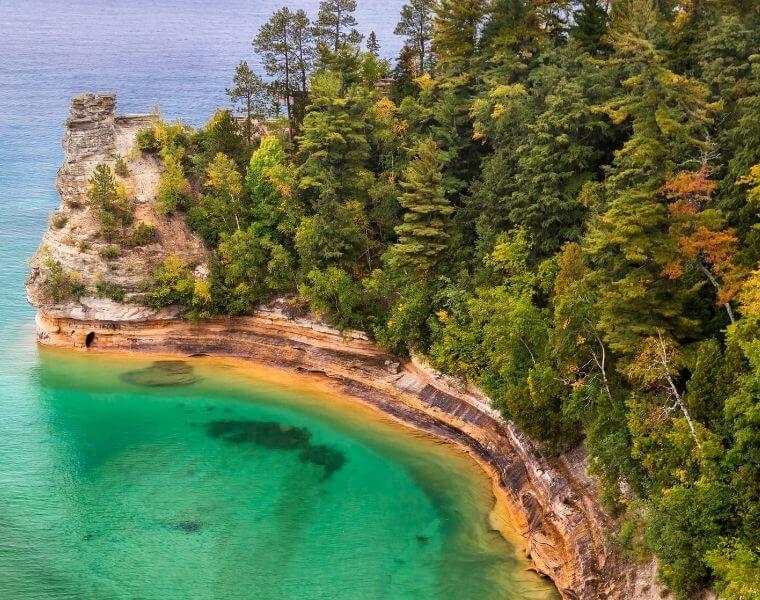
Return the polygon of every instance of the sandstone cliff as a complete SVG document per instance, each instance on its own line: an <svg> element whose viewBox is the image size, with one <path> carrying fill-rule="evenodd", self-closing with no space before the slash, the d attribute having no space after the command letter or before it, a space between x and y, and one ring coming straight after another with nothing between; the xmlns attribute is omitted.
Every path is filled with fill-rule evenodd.
<svg viewBox="0 0 760 600"><path fill-rule="evenodd" d="M31 270L27 285L28 300L35 306L45 305L47 312L79 318L105 318L134 319L176 316L176 310L152 311L136 303L119 303L95 295L99 283L118 287L128 300L139 300L142 284L154 269L168 254L175 253L198 265L206 264L208 253L202 240L191 232L181 216L163 217L154 207L161 171L160 159L136 151L136 133L152 124L152 115L115 115L116 95L107 94L86 94L73 98L63 140L64 162L58 173L57 186L62 202L53 214L39 249L31 261ZM154 227L156 233L152 243L132 248L124 247L118 256L112 257L106 253L111 245L97 235L99 227L96 210L89 205L87 196L88 182L96 165L101 162L113 167L118 156L127 164L128 176L117 178L124 183L127 193L135 202L135 226L143 222ZM46 265L47 259L58 261L67 273L73 273L85 288L85 294L77 301L68 300L53 304L46 296L43 283L48 275Z"/></svg>
<svg viewBox="0 0 760 600"><path fill-rule="evenodd" d="M600 507L595 482L587 473L585 453L581 447L558 458L545 458L515 424L502 419L483 394L435 372L416 360L405 363L381 351L361 332L340 332L311 319L289 316L285 303L275 303L248 317L190 322L177 317L176 310L152 311L140 305L139 283L162 257L174 252L200 265L206 260L206 250L180 219L162 219L152 208L161 165L155 159L131 153L137 131L150 122L146 116L114 117L115 98L109 94L80 96L73 101L64 142L66 160L59 173L58 186L63 201L59 212L68 216L62 229L51 225L33 262L28 287L29 301L38 307L37 336L42 344L90 350L122 350L186 355L204 354L237 357L326 379L340 392L376 408L403 423L458 444L472 454L493 477L522 534L526 551L538 570L551 578L565 599L613 598L647 600L666 596L656 582L655 564L636 565L625 561L610 541L614 524ZM129 187L138 199L138 218L155 222L159 236L152 246L131 250L112 262L103 261L95 251L81 250L75 240L91 238L96 224L85 203L87 181L96 163L114 161L117 154L128 157ZM105 273L130 292L124 304L84 295L78 302L50 303L42 294L46 255L56 258L68 272L77 273L89 291Z"/></svg>

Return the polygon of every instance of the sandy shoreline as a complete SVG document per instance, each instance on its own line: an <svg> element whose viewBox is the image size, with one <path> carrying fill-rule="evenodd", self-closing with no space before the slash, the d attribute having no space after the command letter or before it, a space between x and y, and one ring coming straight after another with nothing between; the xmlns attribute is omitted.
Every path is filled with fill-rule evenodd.
<svg viewBox="0 0 760 600"><path fill-rule="evenodd" d="M531 598L557 598L556 590L545 591L544 587L551 581L538 571L527 556L528 550L526 537L521 534L504 489L499 484L499 475L496 470L467 446L454 440L441 437L385 411L358 395L348 394L323 373L298 373L259 362L254 357L244 358L217 356L190 356L180 353L159 353L139 351L109 350L87 350L40 346L41 351L51 355L57 353L80 355L95 353L100 360L108 360L123 366L136 357L142 361L183 360L199 368L199 373L210 372L218 376L227 375L223 371L229 372L234 380L227 383L244 395L246 391L242 384L247 381L260 388L300 395L306 393L305 403L314 404L316 400L323 400L330 404L315 403L346 416L345 411L351 411L351 417L371 426L373 421L401 428L414 435L445 445L450 451L466 457L489 480L492 497L492 505L489 511L489 524L511 546L519 550L515 555L520 561L526 577L541 577L534 590L530 588Z"/></svg>

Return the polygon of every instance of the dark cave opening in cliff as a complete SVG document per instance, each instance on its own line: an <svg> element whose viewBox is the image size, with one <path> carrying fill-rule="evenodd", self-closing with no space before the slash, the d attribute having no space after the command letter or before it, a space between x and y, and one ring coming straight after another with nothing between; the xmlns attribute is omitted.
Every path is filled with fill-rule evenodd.
<svg viewBox="0 0 760 600"><path fill-rule="evenodd" d="M89 332L86 337L85 340L85 346L86 348L90 348L95 338L95 332Z"/></svg>

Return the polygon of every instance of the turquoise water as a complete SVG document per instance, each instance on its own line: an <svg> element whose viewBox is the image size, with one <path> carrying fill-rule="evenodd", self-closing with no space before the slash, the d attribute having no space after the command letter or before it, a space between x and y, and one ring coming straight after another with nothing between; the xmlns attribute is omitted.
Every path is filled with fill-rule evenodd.
<svg viewBox="0 0 760 600"><path fill-rule="evenodd" d="M168 381L153 360L41 351L36 365L18 379L17 396L4 399L0 429L0 507L0 580L5 598L547 598L547 587L528 571L514 550L488 522L492 499L488 481L470 459L446 446L312 390L275 387L230 371L231 367L198 360L169 365Z"/></svg>
<svg viewBox="0 0 760 600"><path fill-rule="evenodd" d="M53 183L61 160L60 141L70 96L88 90L118 92L120 112L145 112L159 102L165 115L199 123L225 102L223 90L234 65L243 57L254 63L249 42L261 22L281 2L267 1L135 0L6 0L0 9L0 503L0 593L1 599L224 598L545 598L550 589L526 569L514 546L493 530L488 514L494 503L488 480L470 459L448 447L309 389L277 386L221 364L198 360L185 364L153 365L150 360L49 351L35 346L32 309L25 304L23 280L49 214L59 202ZM365 32L375 29L387 55L396 54L399 43L391 35L402 0L378 3L360 0L358 16ZM314 11L318 0L290 4Z"/></svg>

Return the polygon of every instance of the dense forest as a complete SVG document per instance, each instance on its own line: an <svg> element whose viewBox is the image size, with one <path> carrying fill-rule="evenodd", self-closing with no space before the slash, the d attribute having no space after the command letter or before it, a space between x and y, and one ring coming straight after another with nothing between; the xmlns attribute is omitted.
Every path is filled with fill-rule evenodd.
<svg viewBox="0 0 760 600"><path fill-rule="evenodd" d="M680 599L711 585L724 598L760 598L760 33L760 9L755 0L412 0L402 10L396 31L406 42L395 61L384 60L375 35L358 34L353 0L325 0L313 20L301 10L279 9L252 40L262 73L241 61L227 90L234 110L221 110L201 129L160 121L137 137L140 151L160 155L164 166L157 203L164 214L182 214L213 251L207 275L200 276L179 257L169 257L146 285L146 300L151 306L185 305L191 318L247 314L272 297L288 297L294 311L309 310L340 328L361 328L393 353L422 353L435 367L480 385L500 410L553 454L585 442L608 510L620 519L619 546L633 560L657 556L662 579ZM100 209L105 233L122 219L119 189L107 167L93 176L90 198Z"/></svg>

